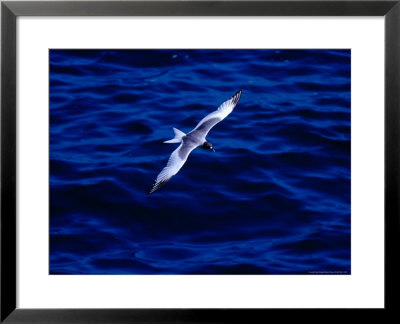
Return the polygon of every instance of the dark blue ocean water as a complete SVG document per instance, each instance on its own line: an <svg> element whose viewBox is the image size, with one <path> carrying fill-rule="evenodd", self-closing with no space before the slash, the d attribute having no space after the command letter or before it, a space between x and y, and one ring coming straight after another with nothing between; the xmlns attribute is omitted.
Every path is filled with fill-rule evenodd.
<svg viewBox="0 0 400 324"><path fill-rule="evenodd" d="M50 50L50 274L350 274L350 107L351 87L350 50ZM217 152L194 149L181 171L162 188L150 196L147 191L177 145L162 143L173 137L172 126L188 133L206 115L214 110L239 89L243 90L239 104L227 118L212 129L208 136Z"/></svg>

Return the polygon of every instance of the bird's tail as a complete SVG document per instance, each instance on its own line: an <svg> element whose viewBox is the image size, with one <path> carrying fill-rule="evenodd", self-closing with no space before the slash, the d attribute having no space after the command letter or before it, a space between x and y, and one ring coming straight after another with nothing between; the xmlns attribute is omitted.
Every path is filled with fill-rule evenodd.
<svg viewBox="0 0 400 324"><path fill-rule="evenodd" d="M175 136L173 139L166 141L163 142L165 143L180 143L182 141L182 137L186 135L185 133L175 128L173 128L173 129Z"/></svg>

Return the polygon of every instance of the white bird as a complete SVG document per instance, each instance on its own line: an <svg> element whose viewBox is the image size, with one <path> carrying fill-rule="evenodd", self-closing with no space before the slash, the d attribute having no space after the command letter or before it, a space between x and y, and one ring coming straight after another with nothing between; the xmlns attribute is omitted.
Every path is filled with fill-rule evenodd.
<svg viewBox="0 0 400 324"><path fill-rule="evenodd" d="M187 134L175 128L173 128L175 135L173 139L163 142L166 143L180 143L177 149L174 150L169 159L166 166L160 173L149 190L148 191L148 195L159 189L164 184L170 180L172 176L176 175L186 161L189 155L194 149L199 147L205 149L211 150L215 152L211 143L206 140L206 137L211 128L228 116L233 111L239 100L242 92L240 89L228 100L221 104L217 110L204 117L192 131Z"/></svg>

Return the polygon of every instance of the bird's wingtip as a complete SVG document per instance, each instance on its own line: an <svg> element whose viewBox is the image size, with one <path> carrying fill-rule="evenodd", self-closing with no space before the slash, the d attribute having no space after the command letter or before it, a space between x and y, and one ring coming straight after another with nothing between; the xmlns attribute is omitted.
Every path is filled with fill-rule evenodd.
<svg viewBox="0 0 400 324"><path fill-rule="evenodd" d="M236 105L238 102L241 96L242 90L241 88L240 90L239 90L231 97L231 101Z"/></svg>
<svg viewBox="0 0 400 324"><path fill-rule="evenodd" d="M155 191L157 190L156 184L156 180L149 189L148 188L147 195L149 195Z"/></svg>
<svg viewBox="0 0 400 324"><path fill-rule="evenodd" d="M161 187L167 182L168 182L169 179L165 180L164 180L157 182L157 179L150 188L147 193L148 195L151 194L157 190Z"/></svg>
<svg viewBox="0 0 400 324"><path fill-rule="evenodd" d="M238 90L232 97L232 98L239 97L240 97L242 93L242 89Z"/></svg>

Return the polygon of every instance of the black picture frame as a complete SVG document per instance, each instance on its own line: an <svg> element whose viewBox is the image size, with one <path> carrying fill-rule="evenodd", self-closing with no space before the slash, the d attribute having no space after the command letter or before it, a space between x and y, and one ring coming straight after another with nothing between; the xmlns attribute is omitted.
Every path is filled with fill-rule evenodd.
<svg viewBox="0 0 400 324"><path fill-rule="evenodd" d="M384 321L384 317L395 315L399 308L398 297L399 281L398 267L400 240L399 166L400 150L399 142L400 112L400 0L390 1L325 1L321 0L307 1L284 1L263 0L259 1L5 1L1 1L1 251L1 305L0 321L6 323L166 323L232 322L251 323L267 320L273 316L282 316L278 321L285 320L287 311L297 314L297 320L318 321L325 319L314 313L326 312L321 316L329 316L333 320L339 311L366 317L370 320ZM385 195L385 309L190 309L16 309L16 189L16 134L16 53L16 19L20 16L384 16L385 24Z"/></svg>

